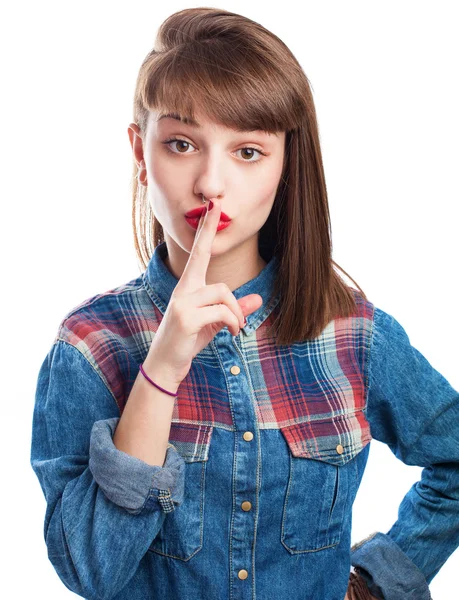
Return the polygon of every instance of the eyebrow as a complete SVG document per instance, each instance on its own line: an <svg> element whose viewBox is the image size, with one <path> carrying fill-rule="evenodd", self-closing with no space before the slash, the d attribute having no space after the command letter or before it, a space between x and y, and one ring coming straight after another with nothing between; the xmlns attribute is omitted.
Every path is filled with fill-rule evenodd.
<svg viewBox="0 0 459 600"><path fill-rule="evenodd" d="M177 113L173 112L169 113L162 114L158 117L157 122L165 118L171 118L179 121L184 123L185 124L193 126L197 128L201 128L201 125L195 120L190 117L184 116L183 117Z"/></svg>
<svg viewBox="0 0 459 600"><path fill-rule="evenodd" d="M192 118L188 116L182 116L175 112L171 112L162 114L156 119L158 123L161 119L168 118L174 119L187 125L193 126L198 129L202 129L202 125ZM263 130L256 130L256 129L248 131L244 129L236 129L237 133L245 134L253 131L255 132Z"/></svg>

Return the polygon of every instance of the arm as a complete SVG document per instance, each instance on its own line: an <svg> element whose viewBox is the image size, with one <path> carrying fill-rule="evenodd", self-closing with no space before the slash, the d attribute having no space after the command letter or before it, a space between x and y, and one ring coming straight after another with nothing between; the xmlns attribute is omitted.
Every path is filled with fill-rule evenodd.
<svg viewBox="0 0 459 600"><path fill-rule="evenodd" d="M111 393L92 366L77 348L61 340L57 340L44 361L39 372L33 417L31 456L31 465L38 478L47 502L44 531L49 558L63 583L72 591L88 599L108 599L116 595L131 579L169 512L183 501L184 485L184 460L169 443L163 467L149 464L116 448L112 439L119 417L119 410ZM166 497L159 497L164 489Z"/></svg>
<svg viewBox="0 0 459 600"><path fill-rule="evenodd" d="M152 465L163 465L167 449L174 406L174 397L163 392L148 382L140 371L137 376L113 437L113 442L117 448ZM143 364L148 376L156 383L170 392L177 393L178 383L171 378L167 378L167 368L161 360L154 355L154 341Z"/></svg>
<svg viewBox="0 0 459 600"><path fill-rule="evenodd" d="M387 444L395 455L407 465L423 466L421 480L415 483L404 497L399 507L397 520L387 533L377 532L352 547L351 563L367 582L372 595L385 600L431 600L428 585L459 544L459 395L442 375L430 365L426 358L412 346L404 329L393 317L375 307L373 338L371 349L367 414L373 438Z"/></svg>

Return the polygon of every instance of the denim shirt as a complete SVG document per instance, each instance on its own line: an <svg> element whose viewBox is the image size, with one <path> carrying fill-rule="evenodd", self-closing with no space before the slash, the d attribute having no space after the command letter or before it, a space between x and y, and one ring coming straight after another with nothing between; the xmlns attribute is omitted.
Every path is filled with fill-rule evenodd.
<svg viewBox="0 0 459 600"><path fill-rule="evenodd" d="M178 281L163 264L167 250L164 242L156 247L146 270L131 282L85 300L65 316L39 372L33 416L31 463L47 501L43 532L50 560L64 585L85 599L238 600L344 600L352 564L363 576L374 596L391 600L429 600L429 584L459 543L459 394L412 344L399 322L354 291L358 309L353 316L332 320L316 339L279 346L269 330L279 308L279 298L272 295L278 259L274 256L257 276L232 292L238 299L253 292L262 295L263 305L250 316L238 337L223 328L193 360L190 371L177 390L165 463L153 466L116 448L112 438L127 399ZM365 469L372 437L384 443L406 464L424 467L421 480L413 485L401 502L397 520L388 532L376 532L351 548L352 507Z"/></svg>

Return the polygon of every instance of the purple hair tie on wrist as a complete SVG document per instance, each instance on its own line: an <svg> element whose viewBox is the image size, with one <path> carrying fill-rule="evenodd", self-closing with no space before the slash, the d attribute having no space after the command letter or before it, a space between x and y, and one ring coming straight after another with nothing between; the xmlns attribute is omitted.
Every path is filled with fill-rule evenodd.
<svg viewBox="0 0 459 600"><path fill-rule="evenodd" d="M178 395L177 393L173 393L166 390L151 380L147 374L145 372L142 364L139 364L139 367L140 371L147 380L153 385L170 396L177 397Z"/></svg>

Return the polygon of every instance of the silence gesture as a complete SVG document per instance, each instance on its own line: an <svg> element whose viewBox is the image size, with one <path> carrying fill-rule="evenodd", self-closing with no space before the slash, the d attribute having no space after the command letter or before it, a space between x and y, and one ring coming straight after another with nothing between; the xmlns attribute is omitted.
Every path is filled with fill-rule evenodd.
<svg viewBox="0 0 459 600"><path fill-rule="evenodd" d="M200 220L190 255L181 277L173 292L167 309L152 343L149 354L153 354L165 367L164 380L175 390L187 375L191 367L192 360L214 337L226 325L233 335L237 335L244 324L245 316L252 313L262 305L263 299L257 294L250 294L238 300L225 282L206 285L206 275L211 256L212 245L216 234L221 212L221 202L217 198L208 203L212 208L204 212Z"/></svg>

